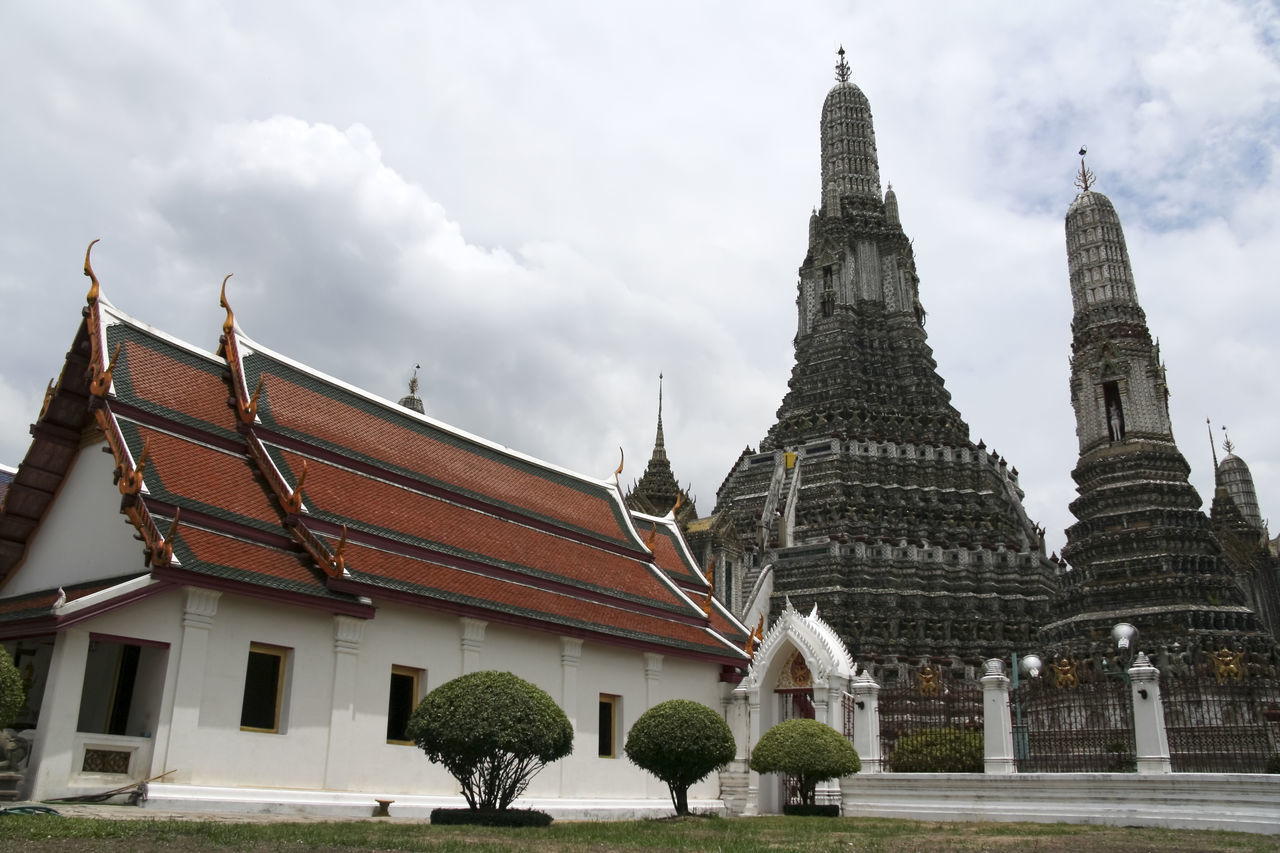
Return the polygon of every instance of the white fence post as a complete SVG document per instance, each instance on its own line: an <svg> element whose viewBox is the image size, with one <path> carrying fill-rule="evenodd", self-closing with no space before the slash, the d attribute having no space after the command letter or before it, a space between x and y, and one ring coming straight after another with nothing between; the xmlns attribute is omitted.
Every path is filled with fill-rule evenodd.
<svg viewBox="0 0 1280 853"><path fill-rule="evenodd" d="M851 681L851 692L855 704L853 745L861 760L861 774L882 773L882 763L878 706L878 694L881 686L867 673L863 672Z"/></svg>
<svg viewBox="0 0 1280 853"><path fill-rule="evenodd" d="M1139 652L1128 671L1132 700L1137 773L1143 774L1167 774L1172 772L1169 749L1159 685L1159 672L1144 653Z"/></svg>
<svg viewBox="0 0 1280 853"><path fill-rule="evenodd" d="M989 774L1016 774L1016 764L1014 755L1009 694L1010 679L1004 675L1004 662L999 659L986 660L986 673L981 680L983 692L984 746L984 773Z"/></svg>

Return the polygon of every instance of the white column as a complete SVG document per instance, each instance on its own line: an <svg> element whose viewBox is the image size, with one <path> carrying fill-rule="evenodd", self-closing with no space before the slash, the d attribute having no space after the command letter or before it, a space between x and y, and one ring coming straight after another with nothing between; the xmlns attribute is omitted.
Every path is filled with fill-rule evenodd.
<svg viewBox="0 0 1280 853"><path fill-rule="evenodd" d="M343 790L347 788L348 771L356 758L347 752L358 740L354 731L359 651L366 619L343 615L334 615L334 659L328 747L325 763L325 788L331 790Z"/></svg>
<svg viewBox="0 0 1280 853"><path fill-rule="evenodd" d="M815 719L824 723L843 735L843 680L833 676L826 687L814 686ZM815 790L818 803L823 804L839 802L841 796L840 779L821 780Z"/></svg>
<svg viewBox="0 0 1280 853"><path fill-rule="evenodd" d="M761 717L760 691L757 687L748 694L748 726L749 738L747 746L747 752L748 756L760 737ZM748 788L746 805L743 814L747 816L753 816L761 813L760 792L760 774L750 769L748 779Z"/></svg>
<svg viewBox="0 0 1280 853"><path fill-rule="evenodd" d="M460 620L462 633L461 638L461 674L468 674L480 670L480 654L483 646L487 621L461 616Z"/></svg>
<svg viewBox="0 0 1280 853"><path fill-rule="evenodd" d="M1132 696L1137 772L1141 774L1167 774L1172 772L1170 756L1159 685L1159 671L1141 651L1128 671Z"/></svg>
<svg viewBox="0 0 1280 853"><path fill-rule="evenodd" d="M1012 733L1012 723L1009 698L1010 680L1004 673L1003 660L991 659L986 662L986 674L982 677L984 724L984 772L988 774L1011 774L1016 773Z"/></svg>
<svg viewBox="0 0 1280 853"><path fill-rule="evenodd" d="M194 780L197 732L202 703L208 654L209 634L217 609L221 592L188 586L183 619L183 633L179 650L173 701L163 767L163 771L176 770L173 775L166 777L165 782L190 782Z"/></svg>
<svg viewBox="0 0 1280 853"><path fill-rule="evenodd" d="M658 702L658 688L661 682L663 663L663 655L656 653L644 653L645 697L645 711L653 707Z"/></svg>
<svg viewBox="0 0 1280 853"><path fill-rule="evenodd" d="M883 768L879 727L878 700L880 686L868 673L864 672L853 679L851 690L855 704L853 745L861 761L861 773L881 773Z"/></svg>
<svg viewBox="0 0 1280 853"><path fill-rule="evenodd" d="M24 782L25 799L37 800L65 795L70 776L78 769L73 767L75 734L77 727L89 647L89 633L85 630L69 628L59 632L56 636L26 778Z"/></svg>

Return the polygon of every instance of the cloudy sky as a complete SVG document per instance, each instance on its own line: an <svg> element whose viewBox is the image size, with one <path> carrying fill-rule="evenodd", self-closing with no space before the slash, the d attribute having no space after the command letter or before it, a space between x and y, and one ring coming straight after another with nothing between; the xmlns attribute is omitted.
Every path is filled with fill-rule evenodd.
<svg viewBox="0 0 1280 853"><path fill-rule="evenodd" d="M7 323L0 345L0 462L19 463L44 391L76 329L87 281L79 273L85 245L98 236L94 263L108 298L132 316L213 351L219 332L218 286L224 274L240 326L262 344L394 400L418 363L428 413L452 424L564 466L605 477L627 450L626 482L640 475L652 445L659 371L665 373L665 438L675 471L707 514L730 464L771 426L791 369L796 271L805 254L808 212L818 201L818 117L840 43L873 107L882 177L895 185L905 230L914 239L930 339L942 376L972 431L1019 468L1028 510L1061 548L1077 450L1068 393L1070 306L1062 224L1082 143L1125 228L1140 297L1168 366L1175 431L1202 497L1212 496L1206 417L1226 426L1258 482L1263 514L1280 519L1280 402L1274 389L1280 297L1280 12L1269 2L995 4L671 2L163 3L12 0L0 7L0 300Z"/></svg>

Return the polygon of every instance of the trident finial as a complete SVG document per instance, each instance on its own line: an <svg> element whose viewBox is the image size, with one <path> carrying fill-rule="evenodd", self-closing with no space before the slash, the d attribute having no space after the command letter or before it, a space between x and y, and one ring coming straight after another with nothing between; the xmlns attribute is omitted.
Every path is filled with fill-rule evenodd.
<svg viewBox="0 0 1280 853"><path fill-rule="evenodd" d="M839 58L838 62L835 67L836 71L836 80L841 83L848 82L850 75L850 69L845 59L845 53L842 44L837 51Z"/></svg>
<svg viewBox="0 0 1280 853"><path fill-rule="evenodd" d="M1229 433L1226 426L1224 424L1222 427L1224 434L1224 441L1222 446L1225 453L1229 455L1233 454L1234 446L1229 437Z"/></svg>
<svg viewBox="0 0 1280 853"><path fill-rule="evenodd" d="M1084 159L1087 152L1087 146L1082 145L1079 151L1081 162L1080 171L1075 180L1075 185L1083 191L1087 192L1096 181L1094 174L1086 167Z"/></svg>
<svg viewBox="0 0 1280 853"><path fill-rule="evenodd" d="M418 372L420 368L420 364L416 364L408 385L410 395L415 397L419 387Z"/></svg>

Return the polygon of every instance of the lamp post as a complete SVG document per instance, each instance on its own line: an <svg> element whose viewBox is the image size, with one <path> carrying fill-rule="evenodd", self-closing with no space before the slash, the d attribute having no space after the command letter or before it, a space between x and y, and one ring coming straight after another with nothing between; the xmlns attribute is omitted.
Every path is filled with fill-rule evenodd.
<svg viewBox="0 0 1280 853"><path fill-rule="evenodd" d="M1128 667L1134 656L1133 640L1138 636L1138 630L1133 624L1121 622L1115 625L1111 632L1111 636L1115 643L1117 651L1116 660L1118 667L1118 673L1111 673L1108 669L1106 674L1118 677L1127 684L1130 682Z"/></svg>
<svg viewBox="0 0 1280 853"><path fill-rule="evenodd" d="M1018 692L1019 674L1020 670L1033 679L1038 677L1043 664L1039 656L1034 654L1028 654L1020 658L1015 651L1012 655L1012 686L1015 698L1014 702L1015 720L1013 728L1013 734L1015 757L1019 762L1024 761L1029 757L1029 733L1022 716L1021 697Z"/></svg>

